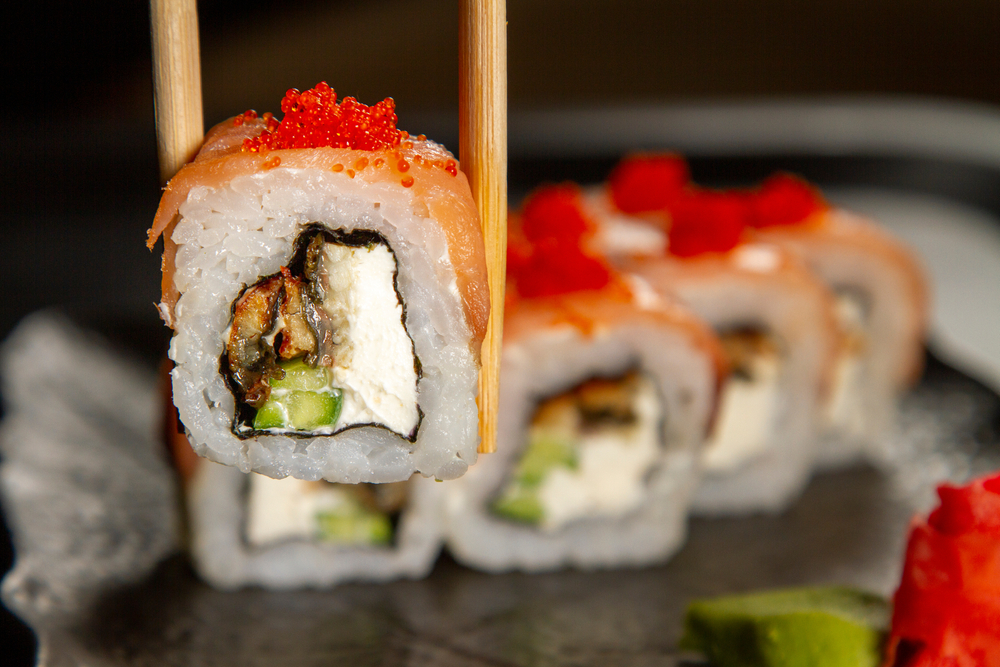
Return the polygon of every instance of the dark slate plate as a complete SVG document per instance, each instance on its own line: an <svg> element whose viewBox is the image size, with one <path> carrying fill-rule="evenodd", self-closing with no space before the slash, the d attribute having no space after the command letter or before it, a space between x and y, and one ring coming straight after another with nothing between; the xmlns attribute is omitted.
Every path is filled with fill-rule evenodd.
<svg viewBox="0 0 1000 667"><path fill-rule="evenodd" d="M324 592L215 591L198 579L177 546L175 490L155 437L153 366L124 354L120 323L105 322L100 328L122 343L104 343L64 319L43 314L24 322L5 347L5 381L20 381L19 389L8 388L9 409L2 433L5 459L2 475L8 517L12 517L19 561L4 585L4 600L29 622L40 638L42 664L151 665L442 665L446 666L551 665L677 665L686 659L675 648L686 603L695 597L760 588L817 583L844 583L890 595L897 580L907 523L914 512L931 505L936 480L959 479L1000 466L1000 396L929 355L924 377L902 403L895 460L881 469L861 467L816 476L800 500L782 515L692 521L686 547L669 562L659 567L589 573L572 571L543 575L487 575L463 568L444 554L428 579L379 585L346 585ZM73 374L35 360L40 353L54 358L89 351L86 356L110 370L81 397ZM20 416L45 414L46 428L33 427L38 439L24 443ZM70 464L55 466L38 449L70 457ZM41 482L27 492L12 481L11 475ZM48 396L43 408L26 398ZM33 383L20 376L30 366Z"/></svg>

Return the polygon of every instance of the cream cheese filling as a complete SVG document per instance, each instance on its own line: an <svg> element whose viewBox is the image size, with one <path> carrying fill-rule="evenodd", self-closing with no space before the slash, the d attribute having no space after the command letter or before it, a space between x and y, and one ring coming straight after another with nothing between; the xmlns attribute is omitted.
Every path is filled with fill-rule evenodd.
<svg viewBox="0 0 1000 667"><path fill-rule="evenodd" d="M244 528L246 541L251 547L260 547L279 542L295 540L335 545L371 547L389 545L393 532L391 515L402 511L407 501L407 483L376 485L335 484L323 481L303 481L291 477L278 480L252 473L248 477Z"/></svg>
<svg viewBox="0 0 1000 667"><path fill-rule="evenodd" d="M534 416L527 435L528 440L507 484L493 506L495 512L507 518L528 523L545 532L555 531L579 519L622 516L639 508L645 500L647 475L660 456L663 413L660 397L652 380L637 373L630 373L621 378L590 380L569 391L542 402Z"/></svg>
<svg viewBox="0 0 1000 667"><path fill-rule="evenodd" d="M737 371L729 377L722 389L715 428L705 447L703 462L706 471L718 473L730 472L767 450L773 433L774 419L780 396L781 360L775 348L757 349L749 353L744 349L737 359L730 353L730 363ZM732 350L732 338L749 334L737 333L721 335L726 351Z"/></svg>
<svg viewBox="0 0 1000 667"><path fill-rule="evenodd" d="M860 437L865 433L864 398L865 365L863 360L867 343L866 311L861 299L857 294L847 290L836 291L836 316L845 339L834 368L833 381L825 416L827 425L849 436Z"/></svg>
<svg viewBox="0 0 1000 667"><path fill-rule="evenodd" d="M340 512L351 511L353 501L347 490L338 485L321 482L312 482L289 478L278 480L257 474L250 474L245 529L247 541L253 547L286 540L314 540L319 532L319 515L324 512Z"/></svg>
<svg viewBox="0 0 1000 667"><path fill-rule="evenodd" d="M641 376L632 408L635 416L634 424L626 426L610 426L578 434L578 466L575 470L556 468L543 480L538 494L543 511L542 530L553 531L579 519L601 517L620 517L638 509L642 504L646 495L645 476L659 455L659 429L662 417L661 403L653 383L646 377Z"/></svg>
<svg viewBox="0 0 1000 667"><path fill-rule="evenodd" d="M320 278L324 292L322 307L332 320L334 341L332 384L343 391L343 406L336 430L355 424L378 423L397 433L408 435L416 428L419 420L417 397L417 373L414 361L414 349L403 323L403 307L394 286L396 263L391 251L382 243L359 247L328 243L323 248Z"/></svg>

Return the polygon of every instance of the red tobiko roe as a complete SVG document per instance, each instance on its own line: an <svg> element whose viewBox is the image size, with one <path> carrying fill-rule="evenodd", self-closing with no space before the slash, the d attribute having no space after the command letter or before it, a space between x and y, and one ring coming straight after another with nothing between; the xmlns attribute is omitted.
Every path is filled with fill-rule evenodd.
<svg viewBox="0 0 1000 667"><path fill-rule="evenodd" d="M515 278L515 283L520 296L528 298L559 295L579 291L602 289L610 283L611 274L606 264L594 257L586 255L579 251L573 252L550 239L535 248L530 258L521 268Z"/></svg>
<svg viewBox="0 0 1000 667"><path fill-rule="evenodd" d="M1000 667L1000 474L961 486L942 485L938 490L941 503L925 520L915 519L911 527L900 586L895 595L892 626L887 647L886 667L936 667L940 665L959 667Z"/></svg>
<svg viewBox="0 0 1000 667"><path fill-rule="evenodd" d="M506 271L509 276L519 275L530 263L533 249L531 244L525 237L519 220L512 217L508 223L508 230L506 260Z"/></svg>
<svg viewBox="0 0 1000 667"><path fill-rule="evenodd" d="M751 194L748 201L748 215L747 222L751 227L762 228L802 223L814 213L823 210L828 206L819 191L803 179L787 173L779 173L773 175L764 181L759 190Z"/></svg>
<svg viewBox="0 0 1000 667"><path fill-rule="evenodd" d="M604 260L586 254L580 246L584 238L593 232L593 226L587 219L582 208L582 197L578 187L569 184L542 188L533 193L524 204L519 222L511 232L508 244L508 272L519 295L528 298L559 295L575 291L601 289L611 282L611 272Z"/></svg>
<svg viewBox="0 0 1000 667"><path fill-rule="evenodd" d="M685 159L676 155L637 155L625 159L616 166L609 177L609 183L612 199L616 207L623 212L630 214L663 210L680 195L690 183L690 175Z"/></svg>
<svg viewBox="0 0 1000 667"><path fill-rule="evenodd" d="M593 230L593 226L584 215L581 205L582 194L577 186L568 183L540 188L527 198L522 208L521 227L525 237L532 244L547 238L563 239L575 245L580 238Z"/></svg>
<svg viewBox="0 0 1000 667"><path fill-rule="evenodd" d="M280 106L285 115L280 124L270 118L267 129L255 138L244 140L243 150L249 152L268 150L328 147L362 150L377 150L396 147L408 135L396 128L397 118L393 99L388 98L372 106L365 105L348 96L338 103L336 92L324 81L302 93L295 88L288 90Z"/></svg>
<svg viewBox="0 0 1000 667"><path fill-rule="evenodd" d="M745 228L747 211L746 196L740 192L691 191L676 200L669 208L671 219L668 234L668 252L679 257L689 257L708 252L726 252L739 245Z"/></svg>

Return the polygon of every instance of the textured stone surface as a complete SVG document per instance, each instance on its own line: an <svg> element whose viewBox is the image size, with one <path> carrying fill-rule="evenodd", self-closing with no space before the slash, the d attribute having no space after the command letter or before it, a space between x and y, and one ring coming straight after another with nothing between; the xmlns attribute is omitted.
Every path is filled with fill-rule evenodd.
<svg viewBox="0 0 1000 667"><path fill-rule="evenodd" d="M75 619L108 587L139 580L178 545L177 495L159 437L161 405L154 372L58 314L43 312L27 318L4 344L0 356L5 413L0 435L3 464L0 468L0 486L6 519L12 531L17 556L13 570L3 579L3 603L37 627L64 618Z"/></svg>
<svg viewBox="0 0 1000 667"><path fill-rule="evenodd" d="M695 597L785 585L836 583L855 585L888 595L896 584L909 516L932 501L935 480L960 478L999 466L1000 398L933 359L922 382L903 404L896 457L880 470L864 467L817 476L800 500L782 515L691 522L688 543L670 562L655 568L588 573L569 571L546 575L486 575L463 568L444 555L428 579L379 585L345 585L328 592L215 591L197 579L183 556L173 555L151 570L152 564L171 549L175 517L168 508L173 496L168 475L148 435L155 426L122 417L110 432L91 425L89 436L26 426L8 412L3 431L5 508L19 549L17 567L4 585L6 598L40 635L42 665L140 665L393 665L474 667L570 665L674 666L686 661L675 649L686 602ZM87 465L42 465L48 458L27 455L45 449L87 451ZM37 477L36 496L21 494L7 470L30 462ZM60 604L52 605L10 582L32 561L33 582ZM60 418L77 427L87 423L68 401ZM151 375L134 375L133 393L149 396ZM82 407L114 407L92 391ZM95 464L113 454L129 463ZM39 506L30 511L21 503L38 498ZM38 447L11 445L37 438ZM102 518L80 524L80 515Z"/></svg>

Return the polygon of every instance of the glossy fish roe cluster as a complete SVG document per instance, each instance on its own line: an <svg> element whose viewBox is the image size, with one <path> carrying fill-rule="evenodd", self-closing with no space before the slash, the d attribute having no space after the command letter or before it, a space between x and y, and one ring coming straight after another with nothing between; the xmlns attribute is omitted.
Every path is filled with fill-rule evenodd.
<svg viewBox="0 0 1000 667"><path fill-rule="evenodd" d="M709 252L726 252L740 243L746 227L760 228L803 223L815 213L827 209L828 205L817 189L805 181L789 174L779 173L770 177L756 190L742 190L712 191L699 188L692 183L687 164L681 156L671 154L634 156L623 160L609 176L609 188L612 201L617 208L627 214L658 212L664 214L663 221L668 233L670 254L687 257Z"/></svg>
<svg viewBox="0 0 1000 667"><path fill-rule="evenodd" d="M669 241L668 251L676 256L689 257L708 252L726 252L739 244L747 222L748 199L746 195L735 191L721 192L699 189L692 183L686 161L680 156L672 154L650 154L629 157L622 161L609 176L609 188L613 203L622 212L630 214L657 212L665 213L663 221L667 229Z"/></svg>
<svg viewBox="0 0 1000 667"><path fill-rule="evenodd" d="M802 223L814 213L825 210L828 206L819 191L807 182L790 174L778 173L768 178L749 200L747 224L753 227L760 228L783 225L790 225Z"/></svg>
<svg viewBox="0 0 1000 667"><path fill-rule="evenodd" d="M625 159L616 167L609 177L610 192L614 203L620 211L631 214L664 210L679 197L690 184L690 176L687 164L682 157L675 155L637 155Z"/></svg>
<svg viewBox="0 0 1000 667"><path fill-rule="evenodd" d="M393 100L388 98L372 106L365 105L348 96L338 103L336 92L324 81L314 88L301 92L295 88L288 90L280 106L285 116L280 123L270 118L267 127L258 137L245 140L243 150L249 152L281 149L330 147L363 150L377 150L396 147L407 135L396 127L397 119Z"/></svg>
<svg viewBox="0 0 1000 667"><path fill-rule="evenodd" d="M741 240L747 223L748 197L739 191L723 192L699 190L688 192L674 200L668 208L670 219L668 234L668 250L672 255L688 257L708 252L726 252L737 246Z"/></svg>
<svg viewBox="0 0 1000 667"><path fill-rule="evenodd" d="M586 218L582 209L582 197L578 187L571 185L560 185L539 189L525 202L519 222L511 231L507 259L508 272L520 296L529 298L562 294L576 291L601 289L610 283L612 273L605 261L586 252L582 246L587 236L593 233L593 226Z"/></svg>

